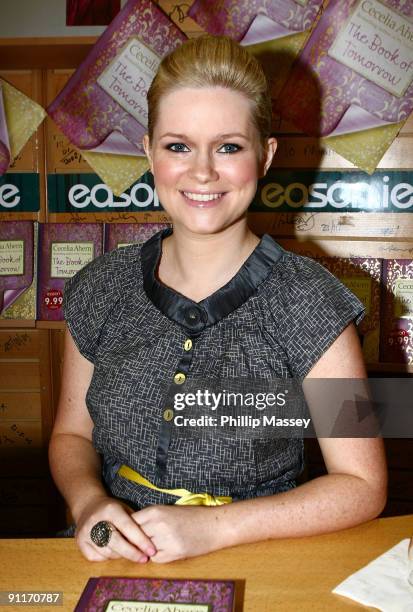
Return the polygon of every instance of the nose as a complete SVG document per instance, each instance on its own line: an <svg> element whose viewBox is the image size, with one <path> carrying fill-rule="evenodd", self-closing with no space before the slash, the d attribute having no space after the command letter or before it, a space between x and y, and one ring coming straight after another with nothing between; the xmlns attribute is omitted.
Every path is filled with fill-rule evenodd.
<svg viewBox="0 0 413 612"><path fill-rule="evenodd" d="M192 158L190 170L190 176L199 183L206 183L218 180L219 176L214 161L213 157L208 151L198 151Z"/></svg>

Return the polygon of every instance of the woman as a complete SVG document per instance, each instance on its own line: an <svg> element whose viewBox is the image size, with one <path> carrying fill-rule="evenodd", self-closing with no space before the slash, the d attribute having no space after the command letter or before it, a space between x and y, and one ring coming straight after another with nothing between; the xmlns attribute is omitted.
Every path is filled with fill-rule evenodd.
<svg viewBox="0 0 413 612"><path fill-rule="evenodd" d="M362 314L362 305L341 283L315 262L282 250L268 235L260 240L247 227L246 214L260 178L269 169L277 144L270 135L271 109L265 78L257 61L244 49L227 38L205 36L186 42L163 61L148 93L149 123L144 145L162 204L173 221L173 230L160 233L141 246L123 248L95 260L67 283L65 310L68 326L61 398L50 447L51 470L76 522L76 541L88 560L124 557L136 562L166 562L242 543L272 538L310 535L348 527L377 516L385 502L385 463L381 443L376 439L319 439L329 474L295 488L295 480L302 468L302 441L184 436L174 424L173 395L184 390L186 379L222 379L313 377L364 378L365 370L354 324Z"/></svg>

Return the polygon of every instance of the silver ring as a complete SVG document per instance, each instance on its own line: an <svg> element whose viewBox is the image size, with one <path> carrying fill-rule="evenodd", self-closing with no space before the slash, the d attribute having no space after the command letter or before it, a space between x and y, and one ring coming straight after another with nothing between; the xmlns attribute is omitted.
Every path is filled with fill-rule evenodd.
<svg viewBox="0 0 413 612"><path fill-rule="evenodd" d="M100 521L93 526L90 532L90 539L96 546L100 547L104 547L108 545L110 541L114 529L110 523L106 521Z"/></svg>

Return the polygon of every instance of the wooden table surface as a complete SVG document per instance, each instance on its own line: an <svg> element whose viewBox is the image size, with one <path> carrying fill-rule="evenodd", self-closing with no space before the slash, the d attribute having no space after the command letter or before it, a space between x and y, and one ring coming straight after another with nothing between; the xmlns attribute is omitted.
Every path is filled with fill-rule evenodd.
<svg viewBox="0 0 413 612"><path fill-rule="evenodd" d="M408 516L377 519L361 526L332 534L296 539L272 541L240 546L192 559L161 565L151 563L141 566L125 560L117 560L101 563L87 562L78 550L73 539L0 539L0 591L63 591L63 606L6 606L4 610L73 610L89 577L96 576L131 576L177 578L228 579L237 581L238 600L236 609L251 612L298 611L367 609L348 599L332 594L332 589L348 576L405 538L413 536L413 514Z"/></svg>

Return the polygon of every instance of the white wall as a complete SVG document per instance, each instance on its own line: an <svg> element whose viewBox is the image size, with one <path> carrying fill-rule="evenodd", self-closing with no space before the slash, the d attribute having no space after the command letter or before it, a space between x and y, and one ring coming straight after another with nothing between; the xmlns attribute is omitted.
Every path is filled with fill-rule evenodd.
<svg viewBox="0 0 413 612"><path fill-rule="evenodd" d="M23 37L47 37L70 36L96 36L104 32L105 26L76 26L66 27L66 0L0 0L0 38ZM121 0L121 7L125 4L127 0Z"/></svg>

